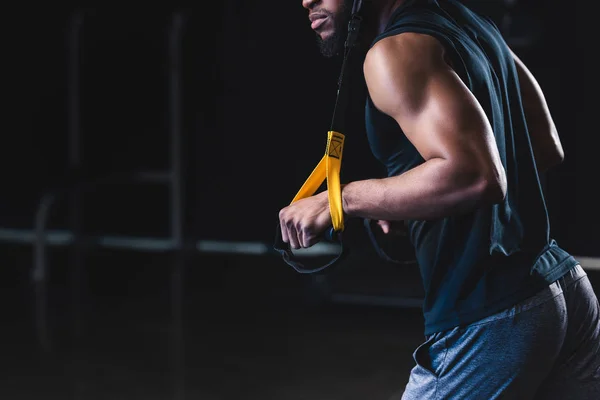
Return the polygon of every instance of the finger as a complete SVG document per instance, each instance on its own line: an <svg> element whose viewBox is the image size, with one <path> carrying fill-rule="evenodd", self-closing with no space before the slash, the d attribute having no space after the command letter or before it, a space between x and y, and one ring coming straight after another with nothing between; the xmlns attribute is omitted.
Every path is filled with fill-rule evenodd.
<svg viewBox="0 0 600 400"><path fill-rule="evenodd" d="M388 234L390 231L391 226L389 222L388 221L380 220L379 219L378 224L381 228L384 234Z"/></svg>
<svg viewBox="0 0 600 400"><path fill-rule="evenodd" d="M310 232L302 231L300 235L300 242L303 248L308 248L312 246L318 242L318 240L316 236L309 233Z"/></svg>
<svg viewBox="0 0 600 400"><path fill-rule="evenodd" d="M288 236L290 247L293 249L299 249L300 247L297 230L293 224L288 224L287 228L288 230Z"/></svg>
<svg viewBox="0 0 600 400"><path fill-rule="evenodd" d="M288 243L289 242L289 238L287 229L284 224L280 222L280 228L282 240L284 243Z"/></svg>
<svg viewBox="0 0 600 400"><path fill-rule="evenodd" d="M286 225L284 221L280 219L280 224L279 222L281 234L282 240L284 243L288 243L289 241L289 234Z"/></svg>

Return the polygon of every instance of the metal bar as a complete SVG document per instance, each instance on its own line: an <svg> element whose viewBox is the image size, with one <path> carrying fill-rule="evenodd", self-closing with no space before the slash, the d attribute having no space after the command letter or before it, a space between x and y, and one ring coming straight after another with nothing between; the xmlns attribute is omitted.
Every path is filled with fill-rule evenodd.
<svg viewBox="0 0 600 400"><path fill-rule="evenodd" d="M67 65L68 75L68 142L69 170L78 171L82 168L83 158L82 133L81 126L81 63L82 33L85 15L83 10L77 9L72 14L67 39L68 61ZM84 193L80 190L73 190L68 193L69 223L74 234L74 245L69 255L70 261L71 307L71 346L73 351L77 351L83 327L82 296L83 292L82 287L84 279L83 251L80 241L83 232L84 200Z"/></svg>
<svg viewBox="0 0 600 400"><path fill-rule="evenodd" d="M100 236L95 239L96 246L117 249L127 249L152 252L157 251L161 252L176 249L176 243L170 239L118 236ZM204 253L240 254L253 255L264 255L272 253L270 244L264 242L248 241L230 241L208 240L198 240L195 245L197 252ZM35 242L34 232L29 230L7 229L0 228L0 242L28 244ZM56 230L47 232L46 243L51 246L67 246L72 243L73 237L71 233L67 231ZM339 252L334 247L320 242L307 251L302 255L307 257L335 255ZM574 257L582 263L583 268L600 270L600 258L579 256Z"/></svg>
<svg viewBox="0 0 600 400"><path fill-rule="evenodd" d="M46 230L46 223L50 209L55 199L54 195L48 194L41 199L35 218L35 230L31 233L30 240L34 245L33 257L34 256L32 273L31 277L34 286L35 306L35 325L39 343L42 349L48 353L51 349L51 341L48 327L47 302L47 262L46 247L47 243Z"/></svg>
<svg viewBox="0 0 600 400"><path fill-rule="evenodd" d="M172 16L171 25L169 31L168 50L169 79L168 84L169 102L169 133L171 146L170 150L171 176L170 194L171 222L170 230L172 242L175 247L174 262L171 279L171 306L172 320L171 343L171 360L173 384L173 394L174 400L183 400L185 396L185 348L183 325L183 307L185 260L185 255L183 251L184 232L183 225L183 207L182 146L182 39L183 32L184 17L181 13L175 12Z"/></svg>
<svg viewBox="0 0 600 400"><path fill-rule="evenodd" d="M81 36L84 20L84 10L76 10L71 17L70 29L67 38L68 64L68 115L69 123L68 127L69 139L69 168L73 171L79 171L83 162L81 128ZM83 252L79 239L83 231L84 201L84 195L81 190L73 190L68 194L69 212L69 222L74 233L75 244L70 255L71 298L72 326L72 336L71 344L76 350L83 326L82 322L83 314L81 309L82 283L84 279L83 262Z"/></svg>
<svg viewBox="0 0 600 400"><path fill-rule="evenodd" d="M600 270L600 258L580 256L574 256L574 258L580 262L582 267L585 269L592 270Z"/></svg>
<svg viewBox="0 0 600 400"><path fill-rule="evenodd" d="M72 167L79 167L82 160L81 131L81 119L80 106L81 102L80 79L81 49L81 34L84 18L84 12L78 9L71 18L67 40L68 58L67 66L68 70L68 129L69 140L68 143L68 149L69 165Z"/></svg>
<svg viewBox="0 0 600 400"><path fill-rule="evenodd" d="M198 241L195 248L200 252L209 252L227 254L237 254L260 255L270 253L270 248L265 243L255 242L235 242L213 241Z"/></svg>
<svg viewBox="0 0 600 400"><path fill-rule="evenodd" d="M116 236L97 236L92 243L101 248L125 249L148 252L161 252L174 250L177 244L169 238ZM197 240L194 247L199 253L209 253L255 255L266 255L273 254L270 243L255 241L230 241L208 240ZM0 243L29 244L38 245L35 231L31 230L0 228ZM62 247L72 245L73 237L71 232L63 230L47 230L45 237L45 246ZM320 242L308 250L303 256L309 257L335 255L340 252L333 247ZM574 256L581 264L584 269L593 270L600 270L600 257ZM34 265L44 264L37 261L37 255L34 259Z"/></svg>
<svg viewBox="0 0 600 400"><path fill-rule="evenodd" d="M168 49L169 73L168 91L169 95L169 133L171 141L171 155L170 159L171 165L171 235L177 244L181 245L183 242L183 190L182 167L182 75L181 67L182 47L181 43L184 20L182 13L173 13L172 22L169 33Z"/></svg>

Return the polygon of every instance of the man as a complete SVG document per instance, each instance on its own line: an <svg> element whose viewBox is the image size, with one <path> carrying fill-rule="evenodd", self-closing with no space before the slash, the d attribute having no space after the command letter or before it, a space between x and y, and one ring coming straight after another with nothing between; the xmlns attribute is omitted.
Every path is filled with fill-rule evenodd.
<svg viewBox="0 0 600 400"><path fill-rule="evenodd" d="M374 0L364 3L360 43L367 46L363 67L367 90L365 113L367 133L372 152L388 170L388 177L349 182L342 189L344 217L379 220L385 233L395 221L405 221L414 246L425 290L424 312L426 341L414 351L415 364L405 389L403 399L600 399L600 309L589 280L578 262L551 238L546 207L538 175L563 161L563 150L544 96L534 77L506 45L495 25L455 0ZM280 211L281 238L294 249L311 247L332 224L326 191L291 204ZM353 0L303 0L313 30L317 33L323 54L330 57L342 51Z"/></svg>

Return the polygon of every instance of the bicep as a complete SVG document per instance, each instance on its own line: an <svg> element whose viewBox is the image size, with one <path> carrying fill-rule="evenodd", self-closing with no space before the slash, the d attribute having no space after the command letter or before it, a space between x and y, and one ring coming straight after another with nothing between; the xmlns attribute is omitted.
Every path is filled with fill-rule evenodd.
<svg viewBox="0 0 600 400"><path fill-rule="evenodd" d="M433 38L416 35L403 39L395 38L373 54L372 58L365 63L365 75L371 96L376 107L396 120L402 130L425 160L439 158L449 161L454 165L464 169L472 169L476 172L490 174L496 178L503 173L492 129L485 113L476 99L459 77L444 60L444 51L440 43ZM395 58L394 46L401 49ZM410 54L411 60L402 59L406 54Z"/></svg>

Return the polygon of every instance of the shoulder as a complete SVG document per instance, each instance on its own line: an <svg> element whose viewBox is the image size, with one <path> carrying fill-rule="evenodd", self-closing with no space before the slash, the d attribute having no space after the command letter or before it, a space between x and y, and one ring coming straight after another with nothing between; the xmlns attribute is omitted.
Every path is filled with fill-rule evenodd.
<svg viewBox="0 0 600 400"><path fill-rule="evenodd" d="M375 43L367 53L364 63L364 69L366 73L384 72L390 70L412 74L412 73L427 72L446 64L445 60L446 56L445 48L440 41L431 35L411 32L406 32L384 38Z"/></svg>
<svg viewBox="0 0 600 400"><path fill-rule="evenodd" d="M446 72L450 68L447 62L445 49L441 42L433 36L419 33L406 32L381 39L370 48L366 55L363 67L365 79L370 93L376 103L385 103L402 103L406 106L419 107L419 101L434 77L439 76L439 72Z"/></svg>

